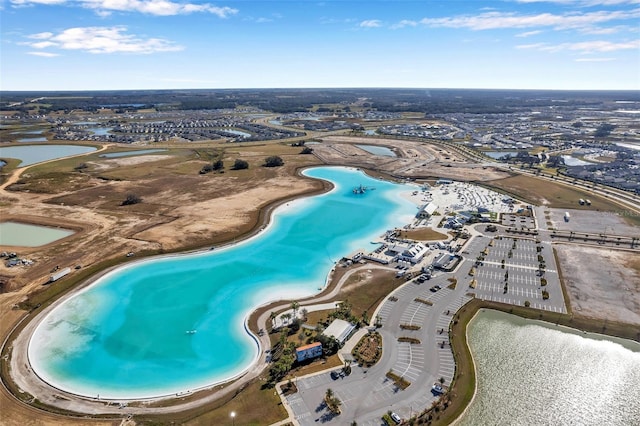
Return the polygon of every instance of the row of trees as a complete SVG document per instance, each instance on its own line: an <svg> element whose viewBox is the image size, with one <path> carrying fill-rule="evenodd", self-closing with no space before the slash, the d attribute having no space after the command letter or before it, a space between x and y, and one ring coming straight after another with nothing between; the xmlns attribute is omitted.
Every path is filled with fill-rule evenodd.
<svg viewBox="0 0 640 426"><path fill-rule="evenodd" d="M212 172L221 172L224 168L224 162L219 159L210 164L206 164L200 171L200 174L204 174ZM284 165L284 162L281 157L277 156L270 156L265 159L264 167L276 167ZM249 164L247 161L240 159L236 159L231 169L234 170L241 170L249 168Z"/></svg>

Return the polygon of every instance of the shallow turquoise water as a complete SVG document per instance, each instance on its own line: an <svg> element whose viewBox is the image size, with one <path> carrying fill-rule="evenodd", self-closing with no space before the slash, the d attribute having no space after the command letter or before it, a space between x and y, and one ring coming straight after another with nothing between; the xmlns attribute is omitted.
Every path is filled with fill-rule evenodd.
<svg viewBox="0 0 640 426"><path fill-rule="evenodd" d="M356 169L322 167L308 170L306 175L333 181L336 188L327 194L293 201L276 210L269 226L257 236L236 245L207 252L140 261L110 273L51 312L35 331L29 346L29 358L36 373L55 386L74 393L105 398L140 398L184 392L225 380L246 370L259 355L257 343L244 329L244 319L257 306L276 299L297 298L316 293L323 287L328 273L339 258L359 248L366 248L371 240L388 230L409 223L416 211L416 206L398 195L414 188L371 179ZM353 194L352 188L361 184L375 189L359 195Z"/></svg>

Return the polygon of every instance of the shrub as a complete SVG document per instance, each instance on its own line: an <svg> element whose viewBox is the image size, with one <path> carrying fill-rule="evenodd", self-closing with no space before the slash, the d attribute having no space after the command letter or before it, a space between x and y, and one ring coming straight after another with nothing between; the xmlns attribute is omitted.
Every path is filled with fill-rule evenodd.
<svg viewBox="0 0 640 426"><path fill-rule="evenodd" d="M240 159L236 159L232 168L234 170L248 169L249 167L249 165L247 161Z"/></svg>
<svg viewBox="0 0 640 426"><path fill-rule="evenodd" d="M136 204L142 202L142 199L136 195L134 194L128 194L126 198L121 204L123 206Z"/></svg>
<svg viewBox="0 0 640 426"><path fill-rule="evenodd" d="M270 156L265 159L264 167L276 167L284 165L284 162L281 157L277 156Z"/></svg>

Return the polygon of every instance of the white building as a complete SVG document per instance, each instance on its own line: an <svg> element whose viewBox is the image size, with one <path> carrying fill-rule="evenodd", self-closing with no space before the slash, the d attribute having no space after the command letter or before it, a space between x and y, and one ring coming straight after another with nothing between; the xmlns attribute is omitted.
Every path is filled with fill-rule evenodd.
<svg viewBox="0 0 640 426"><path fill-rule="evenodd" d="M429 251L429 247L421 243L415 243L417 244L405 245L397 244L389 247L388 251L389 251L396 255L397 259L401 261L406 261L410 262L414 264L419 263L426 255Z"/></svg>
<svg viewBox="0 0 640 426"><path fill-rule="evenodd" d="M433 214L436 210L438 206L435 203L431 202L432 203L428 203L421 207L416 215L416 217L422 219L426 219L433 215Z"/></svg>
<svg viewBox="0 0 640 426"><path fill-rule="evenodd" d="M341 345L343 344L350 334L355 328L355 325L343 320L339 319L335 319L323 332L324 335L335 338Z"/></svg>

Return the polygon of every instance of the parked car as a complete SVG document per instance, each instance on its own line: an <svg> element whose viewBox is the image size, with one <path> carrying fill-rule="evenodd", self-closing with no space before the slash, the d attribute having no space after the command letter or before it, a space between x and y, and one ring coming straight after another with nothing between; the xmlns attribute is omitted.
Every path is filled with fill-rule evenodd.
<svg viewBox="0 0 640 426"><path fill-rule="evenodd" d="M442 288L438 285L435 285L430 288L431 293L432 292L436 292Z"/></svg>
<svg viewBox="0 0 640 426"><path fill-rule="evenodd" d="M398 414L394 412L393 411L390 415L391 419L397 424L401 424L402 422L402 420Z"/></svg>

